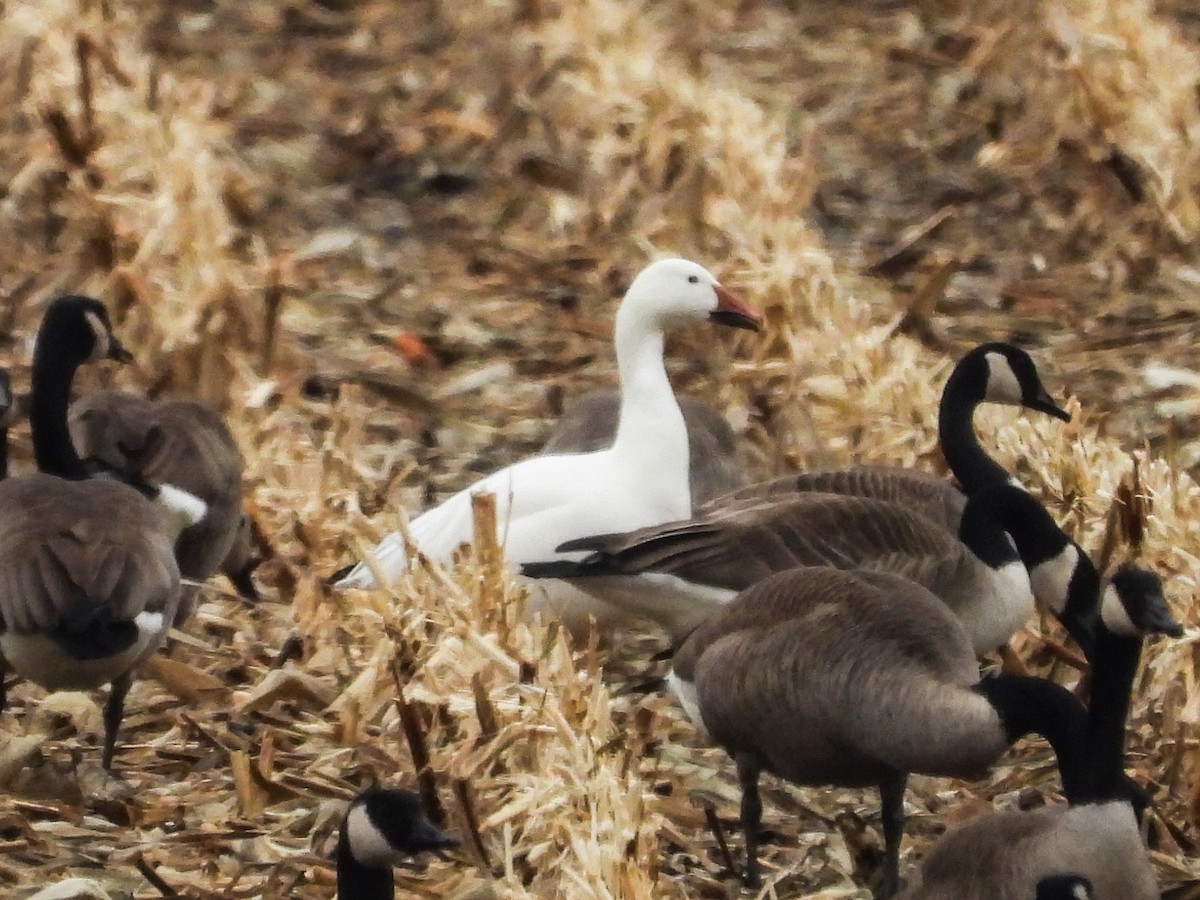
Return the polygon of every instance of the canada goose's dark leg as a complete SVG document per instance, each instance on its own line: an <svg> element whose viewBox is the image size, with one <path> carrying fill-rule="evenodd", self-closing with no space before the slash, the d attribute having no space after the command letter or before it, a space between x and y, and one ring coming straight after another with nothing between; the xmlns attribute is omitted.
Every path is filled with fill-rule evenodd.
<svg viewBox="0 0 1200 900"><path fill-rule="evenodd" d="M103 740L102 765L105 770L110 770L115 748L116 736L123 717L125 699L130 688L132 680L132 672L126 672L114 679L111 685L109 697L104 709L103 720L105 731Z"/></svg>
<svg viewBox="0 0 1200 900"><path fill-rule="evenodd" d="M713 806L705 802L704 809L707 822L717 842L722 858L729 873L736 876L736 866L729 848L719 819Z"/></svg>
<svg viewBox="0 0 1200 900"><path fill-rule="evenodd" d="M894 896L900 890L899 863L899 851L904 829L905 817L903 805L907 779L907 773L899 773L894 778L880 782L879 786L881 801L881 818L884 837L885 851L881 890L881 897L888 898Z"/></svg>
<svg viewBox="0 0 1200 900"><path fill-rule="evenodd" d="M746 865L744 882L747 887L756 888L761 882L758 860L758 839L761 820L762 806L758 790L760 768L756 760L748 754L738 754L735 758L740 783L742 790L741 815L746 851Z"/></svg>

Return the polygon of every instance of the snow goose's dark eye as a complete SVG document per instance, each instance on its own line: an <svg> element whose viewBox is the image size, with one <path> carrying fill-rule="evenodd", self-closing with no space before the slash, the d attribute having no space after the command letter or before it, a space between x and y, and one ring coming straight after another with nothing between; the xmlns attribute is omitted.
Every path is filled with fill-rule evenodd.
<svg viewBox="0 0 1200 900"><path fill-rule="evenodd" d="M694 284L699 283L699 277L694 274L688 277L688 282Z"/></svg>

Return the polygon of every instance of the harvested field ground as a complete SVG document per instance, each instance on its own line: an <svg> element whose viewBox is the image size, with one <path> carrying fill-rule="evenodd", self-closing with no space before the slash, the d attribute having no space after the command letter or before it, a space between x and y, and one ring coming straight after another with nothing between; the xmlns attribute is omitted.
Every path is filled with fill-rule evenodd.
<svg viewBox="0 0 1200 900"><path fill-rule="evenodd" d="M563 398L615 381L609 330L617 297L646 260L670 253L700 260L766 315L761 335L687 334L669 346L674 384L717 401L742 436L746 465L757 478L794 468L874 461L939 468L933 410L952 358L978 340L1013 337L1033 352L1054 395L1073 398L1070 425L993 411L980 416L980 435L1085 546L1113 560L1135 554L1160 572L1189 637L1149 647L1135 695L1129 766L1156 799L1154 863L1169 897L1200 897L1200 691L1193 596L1200 571L1198 235L1200 231L1200 21L1190 0L847 0L637 3L632 0L342 0L129 2L125 0L13 0L0 14L0 357L26 387L30 342L45 302L68 289L104 297L137 363L82 375L83 390L106 382L158 395L195 395L223 409L247 460L247 499L263 537L262 603L253 607L217 589L131 693L113 778L99 770L99 698L17 686L0 721L0 895L22 897L71 875L95 879L114 897L331 897L331 847L342 800L374 779L412 785L423 752L451 828L468 839L457 860L398 875L401 894L434 897L736 897L696 799L709 798L740 851L735 780L725 755L703 745L667 697L628 690L661 670L656 636L631 632L616 653L571 648L555 627L521 621L519 596L486 547L453 572L419 571L391 592L331 593L322 581L410 512L539 447ZM765 779L767 896L867 897L880 843L876 798L858 791L799 790ZM1045 747L1029 743L978 784L914 778L904 864L908 870L943 828L996 804L1055 801L1058 780ZM1015 644L1030 669L1070 683L1078 676L1051 651L1063 638L1048 622L1032 622ZM1140 514L1112 513L1121 482L1132 486ZM16 468L30 466L27 429L14 432ZM1147 530L1136 547L1124 523L1142 516Z"/></svg>

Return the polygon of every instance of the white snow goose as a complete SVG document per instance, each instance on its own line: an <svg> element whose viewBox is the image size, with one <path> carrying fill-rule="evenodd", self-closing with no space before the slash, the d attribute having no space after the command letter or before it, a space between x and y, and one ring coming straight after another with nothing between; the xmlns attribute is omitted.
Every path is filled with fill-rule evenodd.
<svg viewBox="0 0 1200 900"><path fill-rule="evenodd" d="M501 541L508 564L557 558L555 548L568 538L618 532L688 517L691 513L688 439L684 420L667 376L663 358L664 333L704 320L757 331L761 320L699 264L681 259L666 259L647 266L632 282L616 314L615 341L622 405L613 445L596 452L531 457L490 475L415 518L408 527L416 549L431 559L447 563L455 549L472 538L471 495L488 491L496 496ZM592 615L602 627L608 613L602 603L562 583L547 581L535 586L529 609L551 611L575 631L584 627ZM407 569L407 551L400 533L389 534L372 552L374 567L391 582ZM376 585L371 569L362 562L337 582L338 587L367 588Z"/></svg>

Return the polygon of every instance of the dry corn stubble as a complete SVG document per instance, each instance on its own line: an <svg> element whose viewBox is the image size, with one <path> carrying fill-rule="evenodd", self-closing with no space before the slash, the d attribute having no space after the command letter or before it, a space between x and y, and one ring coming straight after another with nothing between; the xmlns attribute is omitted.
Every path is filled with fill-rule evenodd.
<svg viewBox="0 0 1200 900"><path fill-rule="evenodd" d="M520 598L485 553L449 573L421 568L392 591L335 596L320 582L353 548L398 524L385 504L420 505L418 458L438 471L437 488L464 484L490 444L504 463L530 435L517 421L537 400L521 384L521 355L487 332L521 328L523 340L585 362L548 370L564 380L610 374L607 302L594 318L561 316L530 300L545 279L581 285L589 298L661 249L705 259L767 314L768 329L724 379L719 366L691 377L753 417L750 431L768 465L840 464L857 460L936 466L932 412L948 360L896 335L901 313L827 250L807 206L817 190L836 105L806 121L782 86L788 57L767 66L751 41L723 46L719 34L756 37L753 18L792 27L814 13L750 3L741 14L687 3L428 4L416 49L386 3L215 6L171 21L178 33L236 54L240 33L269 35L264 51L235 73L179 52L133 4L56 2L7 5L0 26L6 73L5 271L18 333L32 334L40 298L67 287L105 295L140 362L117 381L151 391L194 392L226 408L247 462L253 507L278 556L262 574L273 595L257 610L212 594L171 653L179 667L138 682L122 737L123 784L101 783L94 769L94 701L73 698L36 717L41 692L19 687L2 749L23 774L0 804L7 848L0 884L44 882L103 864L109 889L151 896L165 887L202 896L328 896L336 804L372 777L417 782L416 761L427 758L452 827L467 836L476 868L440 864L400 877L403 891L432 896L722 896L721 863L690 789L700 786L726 822L737 808L730 767L720 752L703 747L665 699L611 697L593 649L573 656L556 630L519 621ZM1012 131L980 160L1033 182L1048 177L1047 148L1065 132L1089 158L1118 151L1151 173L1152 206L1118 228L1098 257L1128 253L1156 217L1172 240L1190 233L1193 109L1156 65L1184 74L1189 56L1172 27L1131 0L1045 4L1031 37L989 6L927 27L915 5L907 20L972 48L962 57L924 58L952 76L981 73L984 94L1009 80L1038 87ZM1130 516L1109 512L1115 498L1142 498L1143 558L1168 574L1175 611L1192 627L1200 492L1188 474L1142 453L1135 488L1129 453L1085 407L1069 427L989 412L980 434L1088 548L1123 555ZM1134 708L1131 767L1161 786L1163 885L1193 881L1198 694L1191 640L1148 652ZM846 810L871 811L859 792L769 789L767 823L780 837L765 853L782 893L855 897L852 878L870 871L871 829ZM321 140L376 164L449 161L486 174L478 221L451 202L432 208L403 187L403 204L369 191L356 207L322 184ZM978 786L918 779L910 848L920 851L938 825L992 797L1054 790L1046 752L1027 747ZM399 303L406 325L450 333L443 369L382 385L355 372L399 368L393 352L357 333L388 321L394 297L417 297L445 316L431 322ZM317 53L326 46L369 69L353 87L377 104L357 124L338 117L348 93L274 57ZM515 360L492 386L448 394L433 414L420 402L494 355ZM1017 644L1037 671L1058 671L1057 638L1034 623ZM845 106L887 71L879 56L864 52L844 73ZM263 211L305 190L317 197L297 220L328 228L316 237ZM392 252L388 242L405 203L435 239ZM960 211L912 234L918 250L973 221ZM792 51L801 68L848 51L820 36ZM302 128L268 119L295 81L313 102L292 104ZM956 290L953 277L912 308L945 329L936 293ZM870 17L842 9L842 38L869 35ZM1094 350L1069 347L1049 362L1047 381ZM1078 208L1112 214L1116 201L1099 184ZM314 370L342 386L334 401L310 389ZM918 58L925 37L914 29L894 53ZM687 337L676 356L712 356L711 348ZM549 183L540 193L507 178L515 170ZM464 276L455 252L494 268ZM273 135L248 149L234 139L261 130ZM993 334L1011 320L976 309ZM1042 56L1048 38L1068 48L1064 59ZM424 268L408 282L393 270L398 261ZM422 427L438 433L441 449L424 448ZM526 161L534 150L567 170Z"/></svg>

